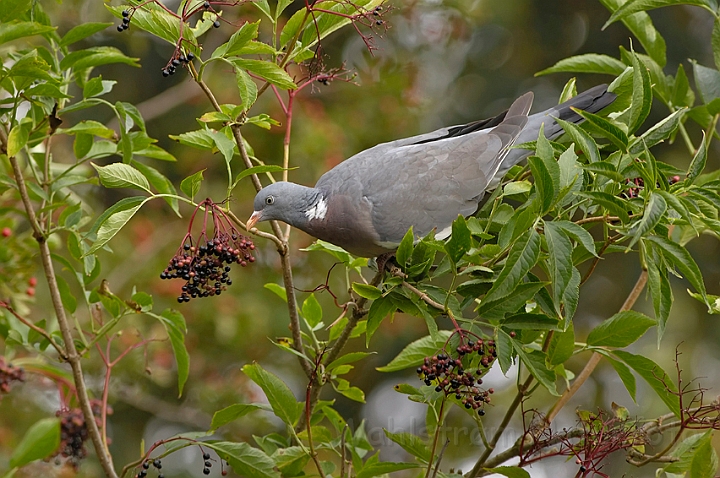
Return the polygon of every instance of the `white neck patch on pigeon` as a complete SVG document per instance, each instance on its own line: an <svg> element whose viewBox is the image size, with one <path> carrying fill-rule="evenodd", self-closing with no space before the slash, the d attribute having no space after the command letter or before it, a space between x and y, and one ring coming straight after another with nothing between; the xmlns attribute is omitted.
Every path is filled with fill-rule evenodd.
<svg viewBox="0 0 720 478"><path fill-rule="evenodd" d="M327 203L324 197L320 196L317 202L305 212L306 217L310 220L317 219L324 219L327 212Z"/></svg>

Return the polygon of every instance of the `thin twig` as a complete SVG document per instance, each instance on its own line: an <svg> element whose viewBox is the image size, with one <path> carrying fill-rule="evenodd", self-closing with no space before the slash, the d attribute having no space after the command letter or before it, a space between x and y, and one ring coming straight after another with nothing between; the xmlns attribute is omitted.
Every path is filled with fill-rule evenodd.
<svg viewBox="0 0 720 478"><path fill-rule="evenodd" d="M15 311L11 305L3 301L0 301L0 306L6 309L21 322L45 338L53 347L58 353L61 360L63 361L67 361L67 356L65 352L60 345L55 342L51 335L44 329L37 326L20 315Z"/></svg>
<svg viewBox="0 0 720 478"><path fill-rule="evenodd" d="M65 346L65 356L71 367L77 392L77 397L84 416L89 435L94 445L98 459L106 475L110 478L117 478L117 474L114 468L111 457L105 447L91 407L82 369L80 357L77 352L68 320L62 302L49 247L46 238L42 232L29 197L26 184L15 156L9 158L21 198L40 250L40 255L50 293L51 298Z"/></svg>

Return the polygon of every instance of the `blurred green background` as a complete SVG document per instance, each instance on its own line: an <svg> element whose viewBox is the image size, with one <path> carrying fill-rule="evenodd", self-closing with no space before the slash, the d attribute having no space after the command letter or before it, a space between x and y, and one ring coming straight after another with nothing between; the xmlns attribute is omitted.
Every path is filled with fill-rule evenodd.
<svg viewBox="0 0 720 478"><path fill-rule="evenodd" d="M351 27L334 34L323 44L327 67L344 67L357 73L354 83L334 82L305 89L296 101L291 148L292 180L310 186L326 170L356 152L381 142L498 114L523 92L535 91L535 112L556 103L569 74L535 78L533 74L570 55L592 52L618 56L618 46L640 48L620 22L600 31L610 13L596 0L430 0L390 3L387 31L373 34L378 49L371 55ZM257 238L257 263L231 272L233 284L223 296L179 305L188 322L187 346L191 357L190 376L183 397L178 398L173 356L169 342L156 342L129 355L116 369L110 395L114 413L110 418L111 451L118 466L139 457L141 439L147 444L183 431L207 429L212 412L234 403L264 400L261 393L239 369L254 360L283 378L302 401L306 383L295 358L273 345L270 339L289 335L286 305L262 284L280 281L279 261L272 244ZM112 45L141 60L140 70L122 65L97 68L102 77L119 81L109 98L138 104L147 120L148 134L178 158L177 164L146 160L176 183L197 170L207 169L200 194L221 201L226 189L224 159L179 145L167 137L198 128L195 119L211 108L184 70L167 79L159 74L172 52L172 47L134 28L120 35L113 27L86 40L84 45ZM397 314L393 323L385 322L370 344L377 354L359 363L347 378L366 392L367 404L362 406L326 389L322 398L336 399L342 414L356 425L366 418L372 444L383 447L383 459L403 459L402 453L385 442L380 428L421 432L425 409L391 390L401 380L419 386L414 373L382 374L374 368L385 364L409 342L427 333L422 321ZM176 306L180 283L158 279L185 234L190 207L180 206L185 219L177 218L163 201L150 202L110 244L115 253L102 252L103 277L119 297L130 297L134 288L153 294L156 310ZM630 349L654 359L668 370L673 370L674 348L678 345L685 380L697 377L714 397L720 385L720 328L700 303L688 296L684 280L673 280L675 301L661 351L652 332ZM583 286L575 324L578 340L583 340L588 330L618 310L641 270L635 255L616 254L603 259L592 279ZM697 7L672 7L649 12L668 45L668 74L691 58L710 67L712 18ZM25 429L40 417L53 415L58 406L54 385L31 375L0 402L0 470ZM638 406L633 403L612 368L603 364L557 419L557 427L575 424L574 408L610 408L613 401L629 408L631 415L649 418L666 412L650 389L638 381ZM323 283L334 260L326 254L297 251L310 244L312 239L296 231L291 242L297 288L308 291ZM451 415L450 443L442 463L468 471L482 445L460 412ZM44 2L61 34L83 21L115 21L99 1ZM716 237L703 236L688 245L705 277L709 294L720 294L720 248ZM266 131L249 125L244 132L258 157L267 163L281 164L283 128ZM282 429L279 422L259 411L220 431L227 439L252 441L252 435ZM498 425L506 403L514 394L514 377L494 370L487 382L498 391L485 418L486 431ZM147 316L128 317L119 345L133 343L138 338L166 337L161 325ZM167 477L201 476L201 454L193 448L163 461ZM236 101L233 72L217 67L206 77L221 103ZM231 198L232 209L242 220L251 214L254 189L247 179ZM126 192L97 187L81 191L100 213ZM682 144L666 145L654 149L657 158L684 169L690 161ZM28 317L45 319L51 309L46 287L40 280ZM203 40L206 54L234 33L231 24L211 31ZM266 93L253 108L282 122L282 112L272 95ZM104 370L98 360L85 363L90 389L98 395ZM19 476L68 476L50 464L37 464L20 471ZM561 458L530 468L532 477L543 477L569 466ZM251 4L225 9L225 18L237 22L257 16ZM330 275L330 286L342 303L347 297L339 268ZM319 295L328 324L340 313L327 292ZM612 80L609 76L579 75L578 91ZM616 477L629 470L621 454L602 471ZM551 402L541 390L525 407L546 410ZM80 476L100 476L99 466L90 458L82 467ZM56 143L56 157L73 153L70 137ZM515 422L507 439L499 444L500 449L511 445L522 429ZM714 141L707 170L718 169L718 143ZM632 476L654 476L653 466L630 470ZM636 308L652 316L652 306L643 295ZM111 125L110 114L102 110L92 112L93 118ZM64 117L65 126L87 117L85 111ZM668 113L657 107L646 123L653 124ZM15 237L29 234L27 224L18 220ZM570 368L577 373L589 355L580 355ZM0 249L17 246L0 237ZM691 127L690 134L697 143L701 132ZM347 348L365 350L358 339ZM286 16L305 4L295 1ZM39 265L31 275L43 277ZM221 476L217 465L210 476Z"/></svg>

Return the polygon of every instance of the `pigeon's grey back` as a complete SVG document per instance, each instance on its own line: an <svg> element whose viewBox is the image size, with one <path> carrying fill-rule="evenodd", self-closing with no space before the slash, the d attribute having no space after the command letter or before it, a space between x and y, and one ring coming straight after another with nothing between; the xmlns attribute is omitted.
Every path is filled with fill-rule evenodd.
<svg viewBox="0 0 720 478"><path fill-rule="evenodd" d="M382 144L359 153L329 171L319 179L315 187L328 197L349 196L363 203L362 207L368 208L372 225L381 246L392 250L412 225L415 235L422 236L437 228L440 236L459 215L468 216L477 210L478 203L526 123L533 96L529 93L517 99L496 126L449 136L449 128L425 135Z"/></svg>

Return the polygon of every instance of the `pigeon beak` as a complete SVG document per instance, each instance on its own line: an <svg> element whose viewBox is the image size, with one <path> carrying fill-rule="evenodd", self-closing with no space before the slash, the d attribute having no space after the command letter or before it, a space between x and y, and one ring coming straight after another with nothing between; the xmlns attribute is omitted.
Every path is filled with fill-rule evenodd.
<svg viewBox="0 0 720 478"><path fill-rule="evenodd" d="M248 220L246 226L246 228L249 232L256 224L256 223L262 219L262 211L254 211L253 213Z"/></svg>

